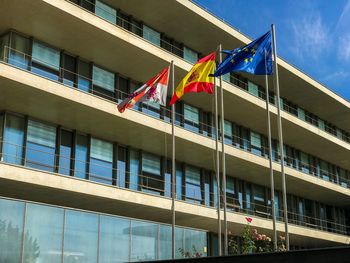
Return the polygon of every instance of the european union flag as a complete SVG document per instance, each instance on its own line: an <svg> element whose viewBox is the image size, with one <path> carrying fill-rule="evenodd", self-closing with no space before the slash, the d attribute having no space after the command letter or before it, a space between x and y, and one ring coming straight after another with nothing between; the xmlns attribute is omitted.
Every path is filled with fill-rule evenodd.
<svg viewBox="0 0 350 263"><path fill-rule="evenodd" d="M247 45L230 51L226 50L222 52L228 55L226 57L222 62L215 71L214 76L219 76L223 75L227 73L236 71L245 72L256 75L271 75L273 71L272 68L272 54L271 35L270 31L265 34Z"/></svg>

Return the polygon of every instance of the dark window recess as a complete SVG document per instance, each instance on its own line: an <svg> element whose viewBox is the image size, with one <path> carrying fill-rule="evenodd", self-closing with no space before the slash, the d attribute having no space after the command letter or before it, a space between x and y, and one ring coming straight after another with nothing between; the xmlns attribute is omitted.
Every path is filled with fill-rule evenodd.
<svg viewBox="0 0 350 263"><path fill-rule="evenodd" d="M72 87L75 86L76 78L75 79L76 63L76 59L70 55L64 54L63 57L63 63L62 68L63 68L61 73L62 81L64 84Z"/></svg>

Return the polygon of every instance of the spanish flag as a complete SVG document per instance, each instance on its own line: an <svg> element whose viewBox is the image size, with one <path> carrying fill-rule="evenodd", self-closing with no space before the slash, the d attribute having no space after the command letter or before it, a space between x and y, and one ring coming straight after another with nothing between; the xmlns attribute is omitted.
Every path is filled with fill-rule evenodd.
<svg viewBox="0 0 350 263"><path fill-rule="evenodd" d="M214 74L215 66L215 60L216 54L214 52L199 60L182 80L177 87L170 101L170 105L172 105L186 93L193 92L206 92L210 94L214 93L214 77L210 75Z"/></svg>

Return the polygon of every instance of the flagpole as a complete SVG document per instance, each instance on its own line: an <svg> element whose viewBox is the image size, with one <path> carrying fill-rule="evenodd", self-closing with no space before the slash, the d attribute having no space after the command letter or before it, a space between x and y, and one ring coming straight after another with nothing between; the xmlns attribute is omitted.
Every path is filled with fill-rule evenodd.
<svg viewBox="0 0 350 263"><path fill-rule="evenodd" d="M274 63L275 75L274 73L275 79L274 77L275 87L275 91L277 99L278 123L279 146L280 152L281 166L282 184L283 200L284 214L285 230L286 250L289 251L289 242L288 221L287 200L286 189L286 185L284 167L284 161L283 140L282 129L281 112L279 84L278 70L277 59L276 36L275 35L275 26L273 23L271 26L273 42Z"/></svg>
<svg viewBox="0 0 350 263"><path fill-rule="evenodd" d="M175 135L174 131L175 127L175 105L174 103L171 107L171 111L172 117L171 116L172 122L172 259L175 259L175 220L176 220L175 216L175 212L176 184L176 172L175 151ZM171 81L172 95L174 92L174 63L175 62L171 61L170 69L171 75Z"/></svg>
<svg viewBox="0 0 350 263"><path fill-rule="evenodd" d="M224 125L224 107L223 92L222 81L222 77L220 74L219 79L220 92L221 114L221 134L222 156L222 180L223 196L223 200L224 222L224 255L228 255L228 238L227 219L227 213L226 186L226 174L225 153L225 147L224 138L225 134ZM222 46L220 43L219 48L219 62L221 65L222 61Z"/></svg>
<svg viewBox="0 0 350 263"><path fill-rule="evenodd" d="M222 254L222 245L221 238L222 234L221 227L221 217L220 213L221 209L220 208L221 204L220 199L220 183L219 154L219 141L218 120L218 91L216 85L216 79L214 76L215 101L215 120L216 140L216 170L217 190L217 203L218 223L218 255L221 256Z"/></svg>
<svg viewBox="0 0 350 263"><path fill-rule="evenodd" d="M266 103L267 117L268 135L269 163L270 177L271 199L272 218L273 220L273 237L274 251L277 251L277 240L276 221L275 203L274 186L274 177L272 163L272 149L271 128L270 112L269 105L269 91L268 76L269 75L265 74L265 83ZM265 70L267 74L266 50L265 49Z"/></svg>

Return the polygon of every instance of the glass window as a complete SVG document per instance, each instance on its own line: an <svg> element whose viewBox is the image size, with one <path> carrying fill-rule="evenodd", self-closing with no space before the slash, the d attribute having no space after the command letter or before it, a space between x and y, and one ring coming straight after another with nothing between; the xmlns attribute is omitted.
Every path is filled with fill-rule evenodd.
<svg viewBox="0 0 350 263"><path fill-rule="evenodd" d="M117 12L115 9L109 6L98 0L96 0L95 5L95 14L100 17L114 24L116 24Z"/></svg>
<svg viewBox="0 0 350 263"><path fill-rule="evenodd" d="M184 231L184 250L186 251L193 252L194 249L204 257L207 255L207 233L203 231L198 231L190 229L185 228Z"/></svg>
<svg viewBox="0 0 350 263"><path fill-rule="evenodd" d="M260 134L256 133L252 131L250 132L251 138L250 138L251 140L252 152L256 154L261 155L262 151L260 150L262 150L261 145L261 138Z"/></svg>
<svg viewBox="0 0 350 263"><path fill-rule="evenodd" d="M211 172L209 171L205 171L203 172L204 190L204 203L206 206L210 206L211 204Z"/></svg>
<svg viewBox="0 0 350 263"><path fill-rule="evenodd" d="M172 230L171 226L161 224L159 227L159 256L158 260L172 259Z"/></svg>
<svg viewBox="0 0 350 263"><path fill-rule="evenodd" d="M144 152L142 154L142 185L143 189L149 191L147 192L157 193L159 194L164 192L164 184L161 175L161 171L160 158L161 157Z"/></svg>
<svg viewBox="0 0 350 263"><path fill-rule="evenodd" d="M128 95L129 91L128 86L128 79L127 79L123 77L119 77L118 82L119 86L118 89L118 103L119 103L125 99Z"/></svg>
<svg viewBox="0 0 350 263"><path fill-rule="evenodd" d="M232 126L231 122L230 122L226 120L224 120L224 131L225 139L225 143L230 144L232 144L232 142L233 136L232 138L233 133Z"/></svg>
<svg viewBox="0 0 350 263"><path fill-rule="evenodd" d="M184 118L185 120L184 127L190 130L197 132L199 132L199 109L195 107L188 105L189 104L184 104Z"/></svg>
<svg viewBox="0 0 350 263"><path fill-rule="evenodd" d="M266 203L265 188L261 186L255 185L254 186L253 190L254 195L253 199L255 204L255 210L258 214L263 216L267 216L268 211L267 208Z"/></svg>
<svg viewBox="0 0 350 263"><path fill-rule="evenodd" d="M130 164L129 173L130 171L129 178L129 188L134 190L138 190L139 180L139 153L137 150L131 149L129 150L130 160Z"/></svg>
<svg viewBox="0 0 350 263"><path fill-rule="evenodd" d="M322 179L325 180L329 181L330 179L329 174L330 176L329 172L328 163L327 163L324 161L320 161L320 167L321 165L320 170Z"/></svg>
<svg viewBox="0 0 350 263"><path fill-rule="evenodd" d="M64 263L72 263L70 262L79 263L93 263L97 262L98 242L98 215L93 214L89 213L69 210L66 210L66 220L64 234L64 250L63 259Z"/></svg>
<svg viewBox="0 0 350 263"><path fill-rule="evenodd" d="M182 199L182 183L183 185L182 178L183 178L182 165L178 163L176 163L176 198L180 200Z"/></svg>
<svg viewBox="0 0 350 263"><path fill-rule="evenodd" d="M81 178L86 179L87 168L88 148L88 141L87 136L79 134L77 134L76 138L75 155L74 176L77 177Z"/></svg>
<svg viewBox="0 0 350 263"><path fill-rule="evenodd" d="M55 155L56 133L56 127L30 120L29 119L28 126L27 136L26 157L26 164L27 166L35 168L53 172L54 170Z"/></svg>
<svg viewBox="0 0 350 263"><path fill-rule="evenodd" d="M222 75L222 80L229 83L230 81L230 73L225 73L227 74Z"/></svg>
<svg viewBox="0 0 350 263"><path fill-rule="evenodd" d="M27 204L25 229L24 244L24 258L23 262L45 262L60 263L62 255L63 222L64 220L64 209L34 204ZM38 223L39 219L41 223Z"/></svg>
<svg viewBox="0 0 350 263"><path fill-rule="evenodd" d="M130 220L116 217L106 216L100 215L100 233L99 256L99 262L104 263L129 262L130 240Z"/></svg>
<svg viewBox="0 0 350 263"><path fill-rule="evenodd" d="M23 229L23 223L24 203L10 200L0 199L0 246L1 250L0 257L0 262L19 263L21 258L21 252ZM32 239L32 244L35 241Z"/></svg>
<svg viewBox="0 0 350 263"><path fill-rule="evenodd" d="M94 4L92 0L80 0L80 5L84 8L92 12L94 11Z"/></svg>
<svg viewBox="0 0 350 263"><path fill-rule="evenodd" d="M0 37L0 60L7 61L9 49L9 34L7 34Z"/></svg>
<svg viewBox="0 0 350 263"><path fill-rule="evenodd" d="M343 169L340 169L340 176L339 174L340 185L344 187L348 187L349 181L347 173L348 172Z"/></svg>
<svg viewBox="0 0 350 263"><path fill-rule="evenodd" d="M131 31L136 34L140 36L142 36L142 24L140 22L133 19L131 19Z"/></svg>
<svg viewBox="0 0 350 263"><path fill-rule="evenodd" d="M257 85L249 81L248 82L248 92L253 95L257 97L259 96L259 90Z"/></svg>
<svg viewBox="0 0 350 263"><path fill-rule="evenodd" d="M132 230L131 243L132 241L131 248L131 256L130 261L142 261L155 260L157 259L158 243L158 225L156 224L145 222L135 221L131 221Z"/></svg>
<svg viewBox="0 0 350 263"><path fill-rule="evenodd" d="M3 153L2 149L3 139L3 135L4 115L0 115L0 158L1 162L3 160L2 155Z"/></svg>
<svg viewBox="0 0 350 263"><path fill-rule="evenodd" d="M79 60L78 63L78 89L88 92L90 91L91 83L91 68L90 64Z"/></svg>
<svg viewBox="0 0 350 263"><path fill-rule="evenodd" d="M190 49L185 46L184 45L183 51L184 49L184 59L189 62L193 64L197 62L198 60L198 53Z"/></svg>
<svg viewBox="0 0 350 263"><path fill-rule="evenodd" d="M108 71L98 67L94 65L93 68L93 72L92 76L93 80L93 84L101 88L111 92L114 92L114 80L115 76L114 73Z"/></svg>
<svg viewBox="0 0 350 263"><path fill-rule="evenodd" d="M306 173L310 173L309 159L307 154L302 152L300 153L301 159L301 165L302 169L301 170Z"/></svg>
<svg viewBox="0 0 350 263"><path fill-rule="evenodd" d="M190 166L186 166L185 170L186 186L186 199L189 200L193 201L197 203L200 203L202 199L200 173L200 169Z"/></svg>
<svg viewBox="0 0 350 263"><path fill-rule="evenodd" d="M7 114L5 118L6 118L5 128L4 132L3 153L3 160L6 162L16 164L23 164L23 150L24 144L23 146L24 140L24 119L20 117L12 115Z"/></svg>
<svg viewBox="0 0 350 263"><path fill-rule="evenodd" d="M323 120L319 119L318 120L318 126L321 130L325 130L325 122Z"/></svg>
<svg viewBox="0 0 350 263"><path fill-rule="evenodd" d="M25 69L28 69L29 63L29 56L28 56L30 48L30 41L29 39L12 32L11 35L11 45L9 53L8 63L9 63L17 67Z"/></svg>
<svg viewBox="0 0 350 263"><path fill-rule="evenodd" d="M63 78L62 80L65 85L73 87L75 82L76 63L76 59L70 55L64 54L63 59Z"/></svg>
<svg viewBox="0 0 350 263"><path fill-rule="evenodd" d="M143 25L143 38L144 38L149 41L158 46L160 46L160 33L156 31L145 25Z"/></svg>
<svg viewBox="0 0 350 263"><path fill-rule="evenodd" d="M117 170L117 185L121 187L126 187L126 168L127 154L127 150L125 147L119 146L118 147L118 151Z"/></svg>
<svg viewBox="0 0 350 263"><path fill-rule="evenodd" d="M164 171L164 187L163 185L164 192L164 196L170 197L172 196L171 194L172 188L171 190L172 182L172 169L171 160L165 160L164 163L165 164Z"/></svg>
<svg viewBox="0 0 350 263"><path fill-rule="evenodd" d="M129 30L129 17L128 15L124 13L119 11L118 14L118 19L117 24L127 30Z"/></svg>
<svg viewBox="0 0 350 263"><path fill-rule="evenodd" d="M90 157L90 178L91 180L103 183L112 184L112 175L113 153L113 144L99 139L91 138Z"/></svg>
<svg viewBox="0 0 350 263"><path fill-rule="evenodd" d="M60 140L59 159L59 165L58 172L61 174L70 175L71 169L72 146L72 141L73 137L72 132L64 130L61 130L60 136L61 136Z"/></svg>
<svg viewBox="0 0 350 263"><path fill-rule="evenodd" d="M60 64L60 51L54 49L36 41L33 42L32 53L32 72L33 72L47 78L58 81L58 75Z"/></svg>
<svg viewBox="0 0 350 263"><path fill-rule="evenodd" d="M298 107L297 110L298 118L304 121L305 121L305 111L302 109Z"/></svg>

